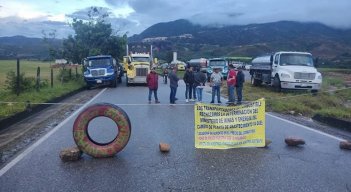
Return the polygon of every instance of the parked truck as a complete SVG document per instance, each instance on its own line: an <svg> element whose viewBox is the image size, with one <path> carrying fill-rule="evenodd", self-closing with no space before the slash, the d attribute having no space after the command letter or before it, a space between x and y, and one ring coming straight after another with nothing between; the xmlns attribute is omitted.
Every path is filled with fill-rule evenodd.
<svg viewBox="0 0 351 192"><path fill-rule="evenodd" d="M86 85L88 89L94 86L103 85L109 85L112 87L116 87L118 82L121 82L121 78L123 74L122 68L111 55L101 55L97 56L91 56L84 59L84 79L86 83Z"/></svg>
<svg viewBox="0 0 351 192"><path fill-rule="evenodd" d="M126 68L126 85L128 86L131 84L146 84L146 78L149 72L150 72L150 68L152 61L152 60L149 53L131 53L126 57L124 57L124 61Z"/></svg>
<svg viewBox="0 0 351 192"><path fill-rule="evenodd" d="M313 62L313 58L311 53L303 52L285 52L281 51L269 55L258 57L252 60L252 65L250 68L251 84L255 86L265 83L269 85L273 86L276 91L280 91L282 89L301 89L310 90L313 92L318 92L321 88L322 80L322 76L315 67Z"/></svg>
<svg viewBox="0 0 351 192"><path fill-rule="evenodd" d="M222 58L213 58L208 60L207 74L207 78L208 82L210 81L210 77L215 68L219 68L222 75L224 79L227 79L228 67L228 61L226 59Z"/></svg>
<svg viewBox="0 0 351 192"><path fill-rule="evenodd" d="M193 67L195 69L199 69L201 71L205 71L206 73L208 62L208 60L204 58L200 58L198 59L192 59L187 62L189 66Z"/></svg>

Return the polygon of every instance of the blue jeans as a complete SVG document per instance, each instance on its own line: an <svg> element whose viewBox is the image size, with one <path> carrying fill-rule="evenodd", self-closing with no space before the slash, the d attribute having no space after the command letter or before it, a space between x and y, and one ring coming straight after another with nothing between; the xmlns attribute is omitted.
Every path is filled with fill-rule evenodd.
<svg viewBox="0 0 351 192"><path fill-rule="evenodd" d="M196 101L197 97L195 96L197 96L196 91L196 87L198 86L194 85L193 86L193 97Z"/></svg>
<svg viewBox="0 0 351 192"><path fill-rule="evenodd" d="M196 92L198 101L201 102L202 100L202 94L203 88L202 87L200 88L201 87L196 87Z"/></svg>
<svg viewBox="0 0 351 192"><path fill-rule="evenodd" d="M228 85L228 102L233 103L235 102L234 92L235 90L235 86L233 85Z"/></svg>
<svg viewBox="0 0 351 192"><path fill-rule="evenodd" d="M149 88L149 93L148 100L151 101L152 91L154 93L155 101L158 101L157 93L157 89L154 90L150 89Z"/></svg>
<svg viewBox="0 0 351 192"><path fill-rule="evenodd" d="M217 99L218 103L222 102L220 100L220 86L212 86L212 102L211 100L212 104L214 101L215 95L217 95Z"/></svg>
<svg viewBox="0 0 351 192"><path fill-rule="evenodd" d="M193 84L187 84L186 87L185 98L188 99L192 99Z"/></svg>
<svg viewBox="0 0 351 192"><path fill-rule="evenodd" d="M175 97L177 89L177 87L170 87L170 103L173 104L175 103Z"/></svg>
<svg viewBox="0 0 351 192"><path fill-rule="evenodd" d="M240 104L242 100L242 91L243 87L241 86L237 87L236 86L236 91L238 103Z"/></svg>

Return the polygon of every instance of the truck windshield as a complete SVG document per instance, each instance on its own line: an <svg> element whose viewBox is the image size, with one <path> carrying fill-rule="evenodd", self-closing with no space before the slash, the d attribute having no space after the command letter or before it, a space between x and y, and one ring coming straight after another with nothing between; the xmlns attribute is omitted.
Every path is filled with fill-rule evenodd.
<svg viewBox="0 0 351 192"><path fill-rule="evenodd" d="M309 66L313 66L313 60L311 55L301 54L281 54L280 57L280 65L292 65Z"/></svg>
<svg viewBox="0 0 351 192"><path fill-rule="evenodd" d="M89 63L88 63L90 67L103 67L107 66L112 65L112 62L110 58L98 58L100 59L95 59L89 60Z"/></svg>
<svg viewBox="0 0 351 192"><path fill-rule="evenodd" d="M133 57L132 60L134 62L149 62L150 60L150 58L148 57Z"/></svg>
<svg viewBox="0 0 351 192"><path fill-rule="evenodd" d="M224 60L212 60L209 62L209 66L226 66L226 61Z"/></svg>

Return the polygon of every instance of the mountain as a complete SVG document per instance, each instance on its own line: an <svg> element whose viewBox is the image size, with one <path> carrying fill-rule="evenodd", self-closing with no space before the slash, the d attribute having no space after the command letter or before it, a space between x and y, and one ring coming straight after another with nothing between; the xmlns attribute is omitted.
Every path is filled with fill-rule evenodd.
<svg viewBox="0 0 351 192"><path fill-rule="evenodd" d="M41 59L45 59L49 57L48 48L48 44L44 42L45 41L41 38L32 38L21 36L15 36L11 37L0 37L0 59L12 59L17 57L17 56L21 57L32 58ZM52 46L58 47L61 46L62 40L54 39L56 40L51 41Z"/></svg>
<svg viewBox="0 0 351 192"><path fill-rule="evenodd" d="M258 55L280 50L303 51L307 51L327 62L340 63L351 62L351 29L335 29L319 23L304 23L289 21L282 21L270 23L243 25L236 25L219 27L195 25L186 20L177 20L172 22L155 24L139 34L129 38L129 42L146 42L154 44L156 49L161 57L167 57L167 51L177 50L180 58L184 60L200 57L242 56L247 56L254 57Z"/></svg>

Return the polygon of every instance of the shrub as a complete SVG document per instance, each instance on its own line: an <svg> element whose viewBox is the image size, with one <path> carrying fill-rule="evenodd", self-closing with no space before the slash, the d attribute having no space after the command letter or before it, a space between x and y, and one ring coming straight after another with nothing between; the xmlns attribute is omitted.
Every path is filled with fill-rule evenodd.
<svg viewBox="0 0 351 192"><path fill-rule="evenodd" d="M19 77L19 93L24 92L32 89L35 88L35 78L33 77L25 77L25 73L21 73ZM14 71L10 71L7 73L6 82L5 80L6 86L5 84L5 89L15 93L17 92L17 77Z"/></svg>

